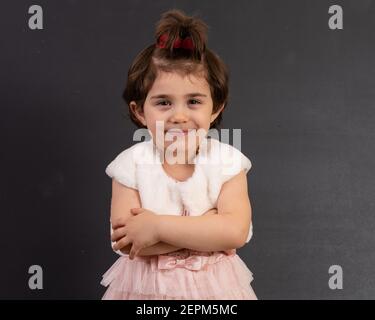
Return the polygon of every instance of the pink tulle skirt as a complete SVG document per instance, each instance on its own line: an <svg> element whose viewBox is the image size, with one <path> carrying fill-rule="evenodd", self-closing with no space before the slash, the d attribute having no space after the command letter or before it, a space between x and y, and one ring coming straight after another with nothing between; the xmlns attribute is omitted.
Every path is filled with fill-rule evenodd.
<svg viewBox="0 0 375 320"><path fill-rule="evenodd" d="M127 254L119 258L103 276L101 284L108 287L102 299L107 300L214 300L258 300L250 284L253 279L253 275L241 258L237 255L235 250L216 252L202 252L183 249L168 254L151 256L136 256L132 261Z"/></svg>

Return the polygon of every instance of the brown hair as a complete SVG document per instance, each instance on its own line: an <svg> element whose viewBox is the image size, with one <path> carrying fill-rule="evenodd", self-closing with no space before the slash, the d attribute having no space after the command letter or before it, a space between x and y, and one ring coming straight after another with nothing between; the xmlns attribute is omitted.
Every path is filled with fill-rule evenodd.
<svg viewBox="0 0 375 320"><path fill-rule="evenodd" d="M145 127L137 118L130 107L130 102L135 100L137 107L142 111L148 92L151 88L157 76L159 70L167 72L175 71L186 75L191 73L203 75L208 83L210 87L211 96L213 101L213 113L217 112L224 103L224 108L213 122L211 123L210 128L217 128L221 122L222 118L222 113L227 103L228 93L229 71L224 63L217 54L207 48L207 30L208 26L199 18L186 16L181 10L174 9L163 13L161 18L156 25L155 43L142 50L136 57L131 66L128 72L127 84L122 96L129 107L129 115L131 120L136 126L144 128ZM190 36L194 46L193 50L181 48L173 48L174 41L179 37L182 38ZM168 34L168 38L163 49L156 45L159 39L164 34Z"/></svg>

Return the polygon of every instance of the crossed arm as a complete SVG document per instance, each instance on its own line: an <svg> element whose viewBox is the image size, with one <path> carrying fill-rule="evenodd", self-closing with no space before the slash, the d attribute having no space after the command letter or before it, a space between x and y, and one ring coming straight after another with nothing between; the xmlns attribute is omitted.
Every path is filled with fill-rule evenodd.
<svg viewBox="0 0 375 320"><path fill-rule="evenodd" d="M157 244L141 249L139 253L140 256L156 255L160 254L164 254L184 249L183 247L179 247L174 245L172 245L163 241L159 241ZM132 244L130 244L126 246L120 251L126 254L129 254ZM210 215L218 213L216 207L215 209L211 209L204 213L203 215ZM179 218L178 215L177 218Z"/></svg>
<svg viewBox="0 0 375 320"><path fill-rule="evenodd" d="M217 209L211 209L201 216L180 216L162 215L158 216L159 222L160 242L152 246L140 250L139 255L143 256L148 255L163 254L185 248L201 251L217 251L228 250L241 247L245 244L251 222L251 207L248 194L246 174L242 170L240 173L225 183L222 187L217 203ZM137 190L126 187L113 180L111 211L111 219L115 219L125 215L130 215L130 208L137 207L141 207L139 195ZM123 253L129 254L131 246L131 244L121 249Z"/></svg>

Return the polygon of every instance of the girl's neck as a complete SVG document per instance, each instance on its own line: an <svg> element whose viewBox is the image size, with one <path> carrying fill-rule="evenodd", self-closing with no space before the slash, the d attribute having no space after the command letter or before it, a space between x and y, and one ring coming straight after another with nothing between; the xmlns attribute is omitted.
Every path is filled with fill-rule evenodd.
<svg viewBox="0 0 375 320"><path fill-rule="evenodd" d="M163 169L167 175L177 181L185 181L190 178L193 174L195 169L195 165L193 164L174 164L170 165L166 162L162 164Z"/></svg>
<svg viewBox="0 0 375 320"><path fill-rule="evenodd" d="M208 151L211 147L211 139L207 139L206 136L201 142L201 143L196 146L195 152L190 150L190 151L186 150L184 155L178 155L177 152L171 153L170 151L166 152L166 150L161 148L156 145L155 141L152 141L153 144L154 152L161 163L171 168L182 168L193 167L197 159L201 154L202 156L206 155Z"/></svg>

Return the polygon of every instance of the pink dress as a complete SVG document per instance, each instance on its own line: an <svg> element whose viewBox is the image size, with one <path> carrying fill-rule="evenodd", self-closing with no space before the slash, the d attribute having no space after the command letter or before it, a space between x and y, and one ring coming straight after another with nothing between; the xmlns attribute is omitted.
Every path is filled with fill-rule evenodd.
<svg viewBox="0 0 375 320"><path fill-rule="evenodd" d="M129 256L117 251L120 256L110 268L104 273L101 285L108 287L102 299L107 300L119 299L132 300L162 300L166 299L187 300L258 300L250 284L253 280L253 275L244 262L236 253L235 249L226 251L204 252L187 249L182 249L177 251L161 255L147 256L136 256L134 260L130 260ZM187 180L179 182L168 176L162 167L160 162L155 162L155 158L160 161L160 154L151 140L138 143L120 153L106 168L106 174L125 185L138 190L143 207L160 214L184 215L199 216L208 210L216 207L218 195L223 183L235 175L241 170L248 172L251 167L251 162L242 152L230 145L210 138L211 143L207 144L207 138L202 143L195 161L195 169L193 175ZM250 225L247 243L252 236L252 224Z"/></svg>

